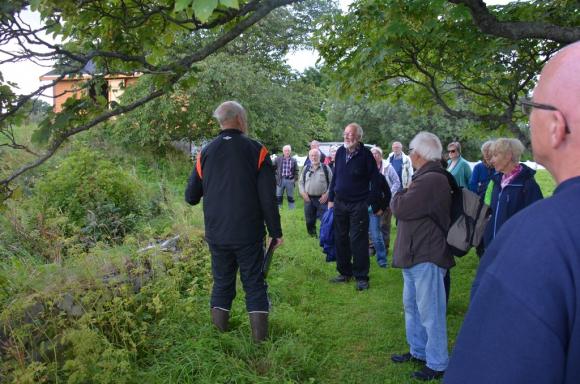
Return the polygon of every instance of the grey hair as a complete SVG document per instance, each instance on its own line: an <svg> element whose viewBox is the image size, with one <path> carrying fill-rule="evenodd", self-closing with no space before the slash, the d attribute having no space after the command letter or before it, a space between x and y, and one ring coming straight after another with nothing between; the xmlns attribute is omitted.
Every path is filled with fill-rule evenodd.
<svg viewBox="0 0 580 384"><path fill-rule="evenodd" d="M497 152L504 154L511 153L513 163L519 163L522 155L525 149L524 145L522 144L520 140L513 138L498 138L493 144L492 148L494 153Z"/></svg>
<svg viewBox="0 0 580 384"><path fill-rule="evenodd" d="M371 153L372 151L376 151L380 153L381 157L383 156L383 152L381 148L377 146L373 146L371 149Z"/></svg>
<svg viewBox="0 0 580 384"><path fill-rule="evenodd" d="M313 148L309 150L308 155L309 157L312 152L313 154L313 151L316 151L320 157L322 153L319 149L315 148Z"/></svg>
<svg viewBox="0 0 580 384"><path fill-rule="evenodd" d="M481 153L483 154L487 151L488 151L492 150L492 146L494 142L494 140L489 140L485 142L484 142L481 147Z"/></svg>
<svg viewBox="0 0 580 384"><path fill-rule="evenodd" d="M226 121L230 121L234 119L239 115L245 122L247 118L246 112L242 105L235 101L226 101L218 106L214 112L213 115L218 121L221 127Z"/></svg>
<svg viewBox="0 0 580 384"><path fill-rule="evenodd" d="M442 152L442 145L439 138L435 134L428 132L423 131L417 134L411 141L409 147L413 152L421 157L427 161L441 160Z"/></svg>
<svg viewBox="0 0 580 384"><path fill-rule="evenodd" d="M290 145L284 145L282 149L285 150L287 147L291 152L292 149Z"/></svg>
<svg viewBox="0 0 580 384"><path fill-rule="evenodd" d="M347 127L352 126L356 128L357 134L359 140L362 139L363 135L363 131L362 127L358 124L354 122L353 122L349 124L348 123Z"/></svg>

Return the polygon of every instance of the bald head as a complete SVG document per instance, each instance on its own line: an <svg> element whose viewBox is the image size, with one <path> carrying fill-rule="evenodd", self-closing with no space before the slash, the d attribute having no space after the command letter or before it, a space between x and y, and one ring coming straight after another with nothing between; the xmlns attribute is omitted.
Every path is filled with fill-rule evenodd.
<svg viewBox="0 0 580 384"><path fill-rule="evenodd" d="M247 132L247 117L246 112L242 105L237 102L233 101L226 101L217 107L213 114L213 115L218 121L222 129L237 129L245 133Z"/></svg>
<svg viewBox="0 0 580 384"><path fill-rule="evenodd" d="M532 144L535 160L546 167L559 183L572 177L580 176L580 104L580 41L564 48L551 58L540 74L540 79L533 93L533 102L543 104L556 108L552 110L533 106L530 118L530 125Z"/></svg>
<svg viewBox="0 0 580 384"><path fill-rule="evenodd" d="M540 80L534 92L534 101L540 103L552 103L563 113L570 128L578 128L580 117L580 41L566 47L559 51L548 63L541 72Z"/></svg>

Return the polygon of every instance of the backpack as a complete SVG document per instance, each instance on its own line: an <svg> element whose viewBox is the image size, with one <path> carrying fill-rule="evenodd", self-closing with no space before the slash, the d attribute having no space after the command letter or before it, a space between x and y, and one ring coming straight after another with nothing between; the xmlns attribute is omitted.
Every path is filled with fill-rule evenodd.
<svg viewBox="0 0 580 384"><path fill-rule="evenodd" d="M320 165L322 168L324 172L325 177L327 184L327 186L330 186L329 172L327 167L329 167L326 165L321 163ZM303 174L303 183L305 184L306 179L306 175L309 171L311 167L311 166L309 163L307 166L306 164Z"/></svg>
<svg viewBox="0 0 580 384"><path fill-rule="evenodd" d="M489 206L484 203L478 195L462 187L458 186L453 176L447 171L442 169L441 171L431 171L445 174L451 187L452 201L450 213L451 221L450 227L446 229L435 219L431 218L446 235L446 239L449 251L454 256L461 257L468 253L471 247L477 247L481 242L490 214Z"/></svg>

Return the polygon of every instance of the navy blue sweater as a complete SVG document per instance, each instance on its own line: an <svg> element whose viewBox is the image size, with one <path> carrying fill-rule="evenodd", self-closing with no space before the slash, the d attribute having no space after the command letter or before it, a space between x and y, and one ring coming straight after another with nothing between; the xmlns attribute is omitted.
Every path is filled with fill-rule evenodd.
<svg viewBox="0 0 580 384"><path fill-rule="evenodd" d="M488 247L501 228L503 224L515 214L531 204L543 198L540 188L534 178L535 171L524 164L521 164L523 168L521 172L506 186L502 190L501 185L502 173L497 172L491 177L494 183L492 192L491 205L492 215L488 223L483 237L485 247Z"/></svg>
<svg viewBox="0 0 580 384"><path fill-rule="evenodd" d="M360 146L358 152L347 163L346 158L346 149L342 145L337 151L335 157L335 167L329 191L329 201L334 202L337 198L342 201L349 202L354 202L367 201L368 205L372 207L373 212L377 212L381 207L380 199L381 193L380 188L382 175L379 172L374 158L370 150L365 147L363 143L359 143Z"/></svg>
<svg viewBox="0 0 580 384"><path fill-rule="evenodd" d="M473 299L456 342L444 380L448 384L556 383L569 384L580 383L580 261L580 176L561 183L555 191L553 196L538 202L517 214L505 224L482 259L473 288Z"/></svg>

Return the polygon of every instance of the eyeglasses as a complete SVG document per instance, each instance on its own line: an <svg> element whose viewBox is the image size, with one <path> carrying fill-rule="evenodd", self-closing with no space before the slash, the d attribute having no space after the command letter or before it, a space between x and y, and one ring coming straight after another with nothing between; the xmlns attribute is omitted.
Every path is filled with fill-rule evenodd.
<svg viewBox="0 0 580 384"><path fill-rule="evenodd" d="M529 117L533 109L534 108L553 111L558 111L558 108L552 105L533 102L531 99L523 98L518 101L521 107L521 112ZM571 133L566 123L565 127L565 131L568 135Z"/></svg>
<svg viewBox="0 0 580 384"><path fill-rule="evenodd" d="M448 153L454 153L458 152L454 149L450 150L448 150Z"/></svg>

